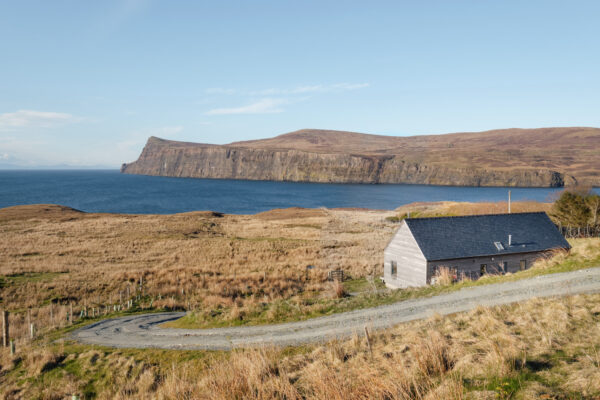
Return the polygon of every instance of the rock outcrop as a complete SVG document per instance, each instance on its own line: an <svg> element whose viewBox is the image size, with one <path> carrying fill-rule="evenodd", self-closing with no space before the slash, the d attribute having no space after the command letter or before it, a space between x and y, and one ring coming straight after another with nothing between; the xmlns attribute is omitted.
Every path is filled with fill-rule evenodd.
<svg viewBox="0 0 600 400"><path fill-rule="evenodd" d="M249 147L242 142L229 145L213 145L178 142L151 137L136 162L122 165L122 173L178 177L257 180L333 183L399 183L474 186L560 187L573 184L577 181L572 176L546 168L491 168L447 163L431 162L394 154L377 154L376 150L367 155L333 151L329 152L279 148L262 148L253 141Z"/></svg>

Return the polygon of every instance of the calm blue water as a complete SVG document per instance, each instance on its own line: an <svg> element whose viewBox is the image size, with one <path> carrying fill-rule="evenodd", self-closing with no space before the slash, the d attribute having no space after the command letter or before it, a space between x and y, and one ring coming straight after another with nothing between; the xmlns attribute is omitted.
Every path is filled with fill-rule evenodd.
<svg viewBox="0 0 600 400"><path fill-rule="evenodd" d="M313 208L323 206L330 208L339 207L358 207L378 209L393 209L401 205L417 201L498 201L507 199L507 188L486 188L408 185L323 184L256 181L216 180L125 175L113 170L89 170L15 171L5 170L0 172L0 208L15 205L45 203L66 205L87 212L144 213L158 213L162 214L200 210L208 210L239 214L251 214L275 208L283 208L295 206ZM549 200L551 195L561 189L531 188L511 188L513 201L525 199L542 201Z"/></svg>

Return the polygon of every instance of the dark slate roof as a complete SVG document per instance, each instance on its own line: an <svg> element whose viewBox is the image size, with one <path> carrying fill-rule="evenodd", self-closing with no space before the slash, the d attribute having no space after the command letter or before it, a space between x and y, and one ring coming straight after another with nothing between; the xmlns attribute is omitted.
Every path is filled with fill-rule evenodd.
<svg viewBox="0 0 600 400"><path fill-rule="evenodd" d="M427 260L432 261L451 259L465 258L540 251L561 248L570 248L569 244L544 212L522 213L451 217L406 219L405 222L408 226ZM504 250L498 250L494 242L500 242ZM512 246L508 246L508 235L512 235Z"/></svg>

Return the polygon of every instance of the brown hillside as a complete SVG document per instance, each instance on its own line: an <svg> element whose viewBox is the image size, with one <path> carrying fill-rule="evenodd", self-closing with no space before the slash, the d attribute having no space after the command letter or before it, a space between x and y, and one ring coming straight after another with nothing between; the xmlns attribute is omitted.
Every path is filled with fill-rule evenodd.
<svg viewBox="0 0 600 400"><path fill-rule="evenodd" d="M483 132L397 137L328 130L302 130L267 139L237 142L226 145L197 144L150 138L139 159L135 163L124 164L122 171L127 173L184 177L350 183L410 183L477 186L563 186L577 183L600 186L600 128L572 127L567 128L513 129L496 130Z"/></svg>
<svg viewBox="0 0 600 400"><path fill-rule="evenodd" d="M589 177L597 181L600 176L600 128L573 127L569 128L510 129L488 131L400 137L376 135L342 131L307 129L284 134L268 139L238 142L232 143L228 146L235 146L268 149L292 149L323 153L356 153L370 155L399 155L407 159L432 163L446 163L470 165L475 164L486 167L546 168L567 172L584 180Z"/></svg>

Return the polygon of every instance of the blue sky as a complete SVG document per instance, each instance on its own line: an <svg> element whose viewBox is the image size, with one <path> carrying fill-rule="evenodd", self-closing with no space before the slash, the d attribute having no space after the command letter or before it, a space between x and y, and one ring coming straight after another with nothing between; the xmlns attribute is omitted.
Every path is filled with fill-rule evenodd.
<svg viewBox="0 0 600 400"><path fill-rule="evenodd" d="M0 166L116 166L136 159L148 136L200 142L219 143L267 137L303 128L324 128L393 135L412 135L516 127L575 126L600 126L600 37L598 1L294 1L142 1L19 1L0 1Z"/></svg>

